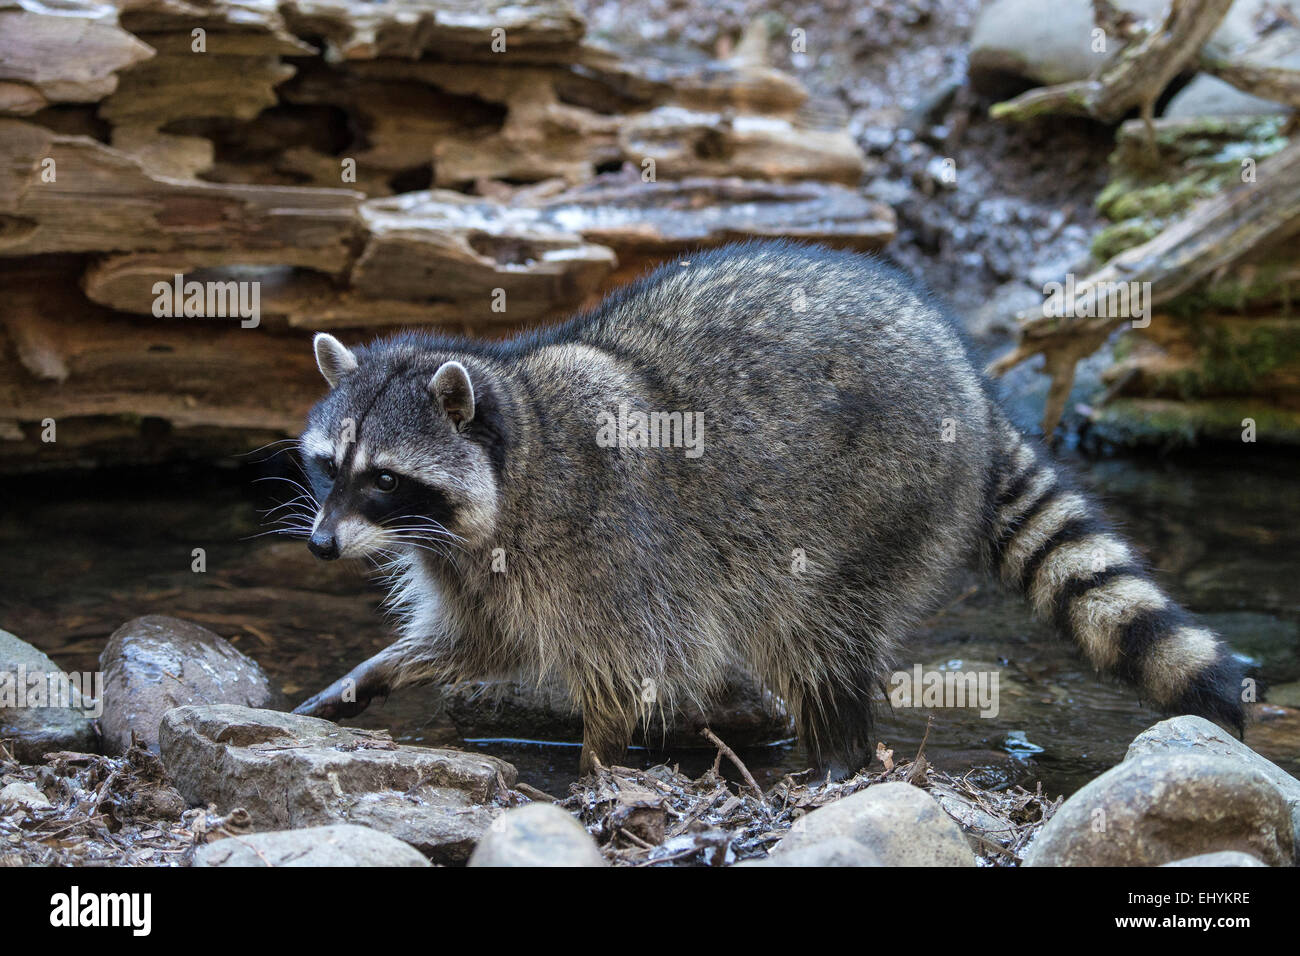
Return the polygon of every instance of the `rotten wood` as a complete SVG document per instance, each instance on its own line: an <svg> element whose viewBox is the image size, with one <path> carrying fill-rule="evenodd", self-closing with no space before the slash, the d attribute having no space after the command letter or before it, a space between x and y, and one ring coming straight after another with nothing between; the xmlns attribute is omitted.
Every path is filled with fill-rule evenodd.
<svg viewBox="0 0 1300 956"><path fill-rule="evenodd" d="M1289 234L1300 211L1300 143L1293 143L1259 164L1255 182L1245 182L1226 192L1198 203L1183 217L1149 241L1117 255L1076 285L1076 299L1096 293L1105 298L1106 290L1122 283L1150 283L1146 306L1152 309L1195 287L1199 283L1240 261L1242 257ZM1043 434L1051 435L1061 417L1074 380L1076 363L1096 351L1115 329L1132 321L1132 316L1121 314L1051 317L1030 309L1017 315L1019 340L1014 350L993 363L989 371L997 376L1034 355L1043 355L1051 383L1042 421Z"/></svg>

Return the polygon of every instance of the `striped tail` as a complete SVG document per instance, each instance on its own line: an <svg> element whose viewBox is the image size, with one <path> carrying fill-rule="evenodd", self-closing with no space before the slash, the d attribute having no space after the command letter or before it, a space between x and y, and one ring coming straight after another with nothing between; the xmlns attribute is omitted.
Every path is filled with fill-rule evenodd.
<svg viewBox="0 0 1300 956"><path fill-rule="evenodd" d="M1037 615L1071 638L1097 670L1134 684L1148 703L1167 713L1200 715L1244 732L1242 669L1214 632L1197 625L1192 616L1161 591L1132 547L1113 531L1093 503L1061 474L1040 447L1006 424L1006 466L994 499L991 565L1005 583L1026 596Z"/></svg>

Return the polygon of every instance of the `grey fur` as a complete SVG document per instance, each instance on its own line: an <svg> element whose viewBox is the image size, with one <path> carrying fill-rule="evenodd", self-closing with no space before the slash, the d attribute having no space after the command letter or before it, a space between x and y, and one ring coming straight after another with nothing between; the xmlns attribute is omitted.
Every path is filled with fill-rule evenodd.
<svg viewBox="0 0 1300 956"><path fill-rule="evenodd" d="M358 363L312 411L303 441L306 457L335 456L340 481L315 476L318 534L353 523L343 553L385 553L393 560L395 602L404 612L401 640L351 673L357 700L347 702L342 681L302 705L300 711L333 717L354 713L371 697L417 682L554 674L568 687L585 718L583 769L619 758L637 721L709 700L732 660L753 670L790 708L807 743L827 762L851 771L871 755L870 702L902 639L962 562L976 552L1088 650L1095 663L1131 679L1158 705L1240 723L1239 689L1231 660L1214 637L1177 636L1191 626L1174 605L1124 607L1146 573L1087 503L1076 513L1072 490L1042 450L1008 424L954 326L931 299L900 274L868 257L778 242L724 247L660 269L565 326L495 344L411 334L354 351ZM610 447L596 441L602 411L614 415L681 411L703 416L703 453L691 458L679 447ZM460 362L472 382L471 419L460 430L429 393L432 375L450 361ZM416 516L409 518L371 486L380 465L400 475ZM349 418L355 423L355 445L335 440ZM1083 539L1101 559L1076 554Z"/></svg>

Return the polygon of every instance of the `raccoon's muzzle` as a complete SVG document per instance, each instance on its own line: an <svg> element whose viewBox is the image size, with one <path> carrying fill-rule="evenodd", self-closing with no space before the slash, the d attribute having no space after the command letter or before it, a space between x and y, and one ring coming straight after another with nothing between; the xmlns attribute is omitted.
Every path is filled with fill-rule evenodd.
<svg viewBox="0 0 1300 956"><path fill-rule="evenodd" d="M332 530L328 530L321 528L313 533L308 542L308 550L316 557L323 560L334 560L340 557L340 551L337 539Z"/></svg>

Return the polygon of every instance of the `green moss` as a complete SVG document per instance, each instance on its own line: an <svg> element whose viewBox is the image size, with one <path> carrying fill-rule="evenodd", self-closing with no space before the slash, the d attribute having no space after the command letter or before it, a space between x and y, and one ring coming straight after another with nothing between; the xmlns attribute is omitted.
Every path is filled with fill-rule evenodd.
<svg viewBox="0 0 1300 956"><path fill-rule="evenodd" d="M1255 422L1256 440L1260 444L1300 446L1300 411L1282 408L1263 401L1245 399L1193 402L1181 402L1144 399L1115 399L1097 412L1093 420L1093 431L1104 440L1125 445L1170 445L1195 444L1200 441L1242 442L1243 420L1250 419Z"/></svg>
<svg viewBox="0 0 1300 956"><path fill-rule="evenodd" d="M1093 238L1090 245L1090 253L1098 262L1105 262L1119 253L1148 241L1158 235L1165 225L1161 222L1149 220L1133 219L1102 228Z"/></svg>
<svg viewBox="0 0 1300 956"><path fill-rule="evenodd" d="M1227 395L1247 395L1257 392L1260 378L1280 369L1289 368L1300 370L1300 324L1260 320L1231 327L1201 322L1198 316L1180 319L1190 326L1197 353L1195 366L1164 374L1153 374L1148 387L1152 393L1177 396L1188 401ZM1133 345L1125 343L1136 336L1122 336L1113 351L1117 359L1131 352Z"/></svg>
<svg viewBox="0 0 1300 956"><path fill-rule="evenodd" d="M1123 190L1114 196L1102 211L1109 218L1116 222L1136 218L1169 217L1181 214L1197 202L1214 195L1221 191L1223 185L1204 173L1197 173L1172 182L1161 183L1141 188Z"/></svg>
<svg viewBox="0 0 1300 956"><path fill-rule="evenodd" d="M1148 150L1145 127L1138 123L1124 124L1110 159L1113 177L1094 202L1098 212L1115 226L1103 228L1093 240L1092 253L1100 262L1150 239L1195 204L1241 184L1242 160L1250 157L1259 163L1286 145L1285 117L1272 116L1248 119L1217 117L1156 125L1156 140L1161 161L1152 166Z"/></svg>

